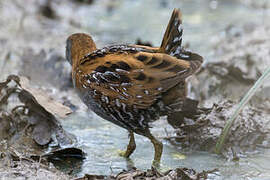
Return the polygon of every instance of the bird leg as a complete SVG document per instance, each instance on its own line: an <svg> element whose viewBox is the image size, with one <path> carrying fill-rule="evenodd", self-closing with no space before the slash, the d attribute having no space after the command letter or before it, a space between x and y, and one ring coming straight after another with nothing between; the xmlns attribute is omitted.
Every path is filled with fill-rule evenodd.
<svg viewBox="0 0 270 180"><path fill-rule="evenodd" d="M129 137L130 137L129 143L127 147L127 150L124 152L119 154L122 156L126 158L130 158L128 157L133 153L136 148L135 137L134 138L134 133L130 131L129 133Z"/></svg>
<svg viewBox="0 0 270 180"><path fill-rule="evenodd" d="M160 162L163 150L163 146L162 142L158 141L150 132L150 130L146 135L146 137L148 137L152 143L154 147L155 152L154 157L154 159L152 163L152 166L155 167L159 168L160 164Z"/></svg>

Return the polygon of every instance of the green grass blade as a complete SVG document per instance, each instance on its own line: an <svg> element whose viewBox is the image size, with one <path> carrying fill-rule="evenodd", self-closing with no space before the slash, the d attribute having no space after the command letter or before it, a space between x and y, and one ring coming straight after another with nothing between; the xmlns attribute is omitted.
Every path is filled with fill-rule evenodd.
<svg viewBox="0 0 270 180"><path fill-rule="evenodd" d="M215 152L218 154L220 154L226 139L228 135L230 129L236 119L243 108L254 94L259 87L263 84L266 79L270 77L270 66L255 83L252 87L243 98L240 102L234 113L231 118L227 122L220 136L216 145Z"/></svg>

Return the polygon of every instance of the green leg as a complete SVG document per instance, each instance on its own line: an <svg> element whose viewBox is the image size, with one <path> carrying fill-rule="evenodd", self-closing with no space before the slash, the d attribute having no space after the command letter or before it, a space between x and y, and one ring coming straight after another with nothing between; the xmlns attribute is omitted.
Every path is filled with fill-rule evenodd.
<svg viewBox="0 0 270 180"><path fill-rule="evenodd" d="M149 130L149 133L146 134L146 137L148 137L152 143L154 147L155 152L154 157L154 161L152 163L153 166L159 168L160 164L160 162L162 154L163 148L163 144L154 137L150 132Z"/></svg>
<svg viewBox="0 0 270 180"><path fill-rule="evenodd" d="M133 153L136 148L135 137L134 138L134 133L130 131L129 133L129 137L130 137L129 143L127 147L127 149L124 153L120 153L120 155L126 158L130 158L128 157Z"/></svg>

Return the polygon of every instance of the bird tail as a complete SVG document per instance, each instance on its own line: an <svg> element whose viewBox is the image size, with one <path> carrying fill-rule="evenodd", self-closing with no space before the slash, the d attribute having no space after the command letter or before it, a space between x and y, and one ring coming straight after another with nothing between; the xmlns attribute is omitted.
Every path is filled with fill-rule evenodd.
<svg viewBox="0 0 270 180"><path fill-rule="evenodd" d="M203 59L199 54L193 53L189 51L184 50L181 46L182 42L182 36L183 32L182 23L182 15L180 10L178 9L174 9L169 22L160 47L159 52L168 54L177 58L191 62L190 63L190 69L189 74L191 74L197 71L200 67L203 61Z"/></svg>
<svg viewBox="0 0 270 180"><path fill-rule="evenodd" d="M169 22L160 47L159 51L173 56L180 52L181 51L182 37L183 30L182 27L182 15L179 9L174 9Z"/></svg>

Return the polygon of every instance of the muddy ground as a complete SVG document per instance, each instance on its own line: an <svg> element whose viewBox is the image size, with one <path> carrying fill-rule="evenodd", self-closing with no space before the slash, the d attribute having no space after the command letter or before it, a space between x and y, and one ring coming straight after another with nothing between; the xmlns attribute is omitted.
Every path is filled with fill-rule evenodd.
<svg viewBox="0 0 270 180"><path fill-rule="evenodd" d="M135 168L109 176L99 175L86 175L80 178L75 175L79 171L86 155L82 152L78 146L76 137L62 128L61 121L72 112L85 111L85 107L73 92L69 66L64 57L65 38L75 30L87 29L84 23L78 24L75 18L80 18L78 14L73 15L63 14L62 8L75 8L81 6L91 6L92 1L69 1L65 6L59 1L47 1L27 1L25 8L18 2L0 1L1 13L0 24L5 25L9 21L13 21L7 26L2 27L0 33L0 123L0 179L33 179L37 178L42 179L140 179L208 179L218 179L218 169L210 172L197 172L189 168L178 168L161 173L153 169L142 171ZM270 27L266 24L255 25L251 23L240 26L231 25L223 30L223 36L217 35L212 38L209 53L213 57L211 62L206 61L201 70L194 76L189 79L189 97L197 101L190 101L190 108L183 112L168 118L168 123L175 129L164 138L173 145L182 149L195 149L212 152L226 122L230 118L238 103L247 91L270 65ZM270 123L270 81L266 81L242 112L232 128L222 153L228 160L237 160L247 152L255 152L258 147L269 148ZM117 1L106 2L102 8L110 13L117 5ZM267 4L259 3L255 4L245 1L249 6L257 8L268 8ZM9 13L11 9L15 12L11 17ZM47 37L51 35L58 38ZM101 36L103 40L108 38Z"/></svg>

